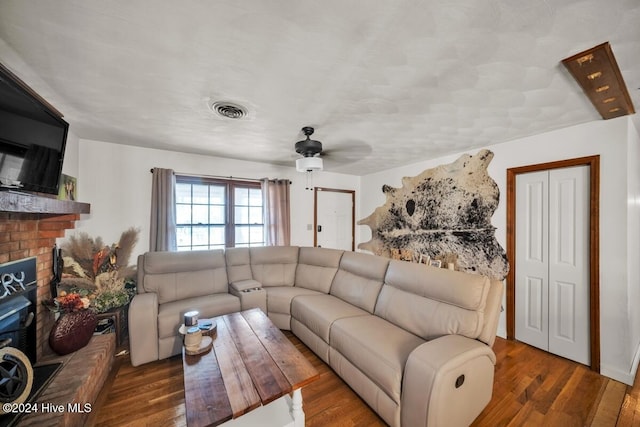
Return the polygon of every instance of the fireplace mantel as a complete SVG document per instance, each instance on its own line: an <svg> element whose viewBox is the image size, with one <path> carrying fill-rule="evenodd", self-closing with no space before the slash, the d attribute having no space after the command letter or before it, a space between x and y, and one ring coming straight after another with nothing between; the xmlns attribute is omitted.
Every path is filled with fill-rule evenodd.
<svg viewBox="0 0 640 427"><path fill-rule="evenodd" d="M0 212L27 213L58 214L86 214L90 213L90 204L80 202L59 200L55 198L39 195L9 191L0 191Z"/></svg>

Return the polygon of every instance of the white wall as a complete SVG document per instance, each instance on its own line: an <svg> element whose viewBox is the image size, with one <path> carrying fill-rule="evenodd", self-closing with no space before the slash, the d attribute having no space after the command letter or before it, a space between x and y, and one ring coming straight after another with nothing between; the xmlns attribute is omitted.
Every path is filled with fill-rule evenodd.
<svg viewBox="0 0 640 427"><path fill-rule="evenodd" d="M612 120L593 122L488 147L495 155L488 169L490 175L498 184L501 194L500 203L492 219L493 225L497 227L496 239L506 249L506 172L508 168L593 155L601 155L600 247L601 373L629 384L633 382L635 371L631 358L636 346L631 344L630 333L630 317L628 303L629 287L638 287L627 270L628 263L637 263L637 258L628 257L627 240L627 173L628 151L628 118L620 118ZM454 155L397 168L362 177L361 218L369 215L375 208L384 203L385 198L381 190L383 184L399 187L403 176L414 176L429 168L454 161L464 152ZM366 241L371 238L370 228L359 225L361 240ZM506 336L506 316L502 313L498 332L500 336ZM478 150L468 152L474 155Z"/></svg>
<svg viewBox="0 0 640 427"><path fill-rule="evenodd" d="M74 177L78 178L79 160L78 162L79 146L79 138L70 129L67 136L67 138L64 159L63 164L62 173Z"/></svg>
<svg viewBox="0 0 640 427"><path fill-rule="evenodd" d="M141 231L139 243L135 249L134 256L149 249L149 232L151 177L150 169L154 167L169 168L181 173L228 176L247 178L287 178L291 180L291 241L292 245L313 246L313 230L307 230L307 224L313 224L313 191L306 190L306 174L296 172L295 167L286 167L228 159L136 147L92 140L80 139L78 152L79 164L78 183L78 200L91 204L91 213L82 216L76 225L76 230L88 232L91 236L101 236L107 245L117 241L122 231L130 227L139 227ZM357 204L360 193L359 177L326 172L314 172L312 182L314 186L356 190ZM67 236L75 231L69 230Z"/></svg>
<svg viewBox="0 0 640 427"><path fill-rule="evenodd" d="M640 220L640 129L635 128L631 119L629 125L629 137L627 161L628 183L628 213L627 217L628 223L627 233L628 257L628 310L630 314L629 321L630 328L631 356L634 362L633 366L637 366L640 359L640 264Z"/></svg>

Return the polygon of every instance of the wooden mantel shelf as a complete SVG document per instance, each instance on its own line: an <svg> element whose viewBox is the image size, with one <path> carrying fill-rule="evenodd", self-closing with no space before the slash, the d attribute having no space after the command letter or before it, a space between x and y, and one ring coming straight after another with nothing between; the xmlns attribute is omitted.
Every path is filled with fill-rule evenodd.
<svg viewBox="0 0 640 427"><path fill-rule="evenodd" d="M90 213L90 204L78 202L59 200L55 198L40 195L9 191L0 191L0 212L29 213L56 214L86 214Z"/></svg>

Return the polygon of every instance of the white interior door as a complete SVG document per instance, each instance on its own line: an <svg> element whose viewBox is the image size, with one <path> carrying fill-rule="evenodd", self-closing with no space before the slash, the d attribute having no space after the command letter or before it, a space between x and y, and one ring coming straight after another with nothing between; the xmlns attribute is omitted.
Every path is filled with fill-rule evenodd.
<svg viewBox="0 0 640 427"><path fill-rule="evenodd" d="M317 246L322 247L339 249L353 251L353 193L349 192L317 189L316 197L316 236Z"/></svg>
<svg viewBox="0 0 640 427"><path fill-rule="evenodd" d="M589 166L579 166L565 169L555 169L550 171L549 203L550 228L549 233L549 309L550 313L549 334L549 351L584 364L590 364L590 350L589 294L590 290L589 273Z"/></svg>
<svg viewBox="0 0 640 427"><path fill-rule="evenodd" d="M517 175L516 180L516 339L548 351L548 291L549 287L548 256L548 189L549 175L547 171Z"/></svg>
<svg viewBox="0 0 640 427"><path fill-rule="evenodd" d="M590 364L589 337L589 288L589 166L574 167L517 175L516 183L516 339L558 355L586 364Z"/></svg>

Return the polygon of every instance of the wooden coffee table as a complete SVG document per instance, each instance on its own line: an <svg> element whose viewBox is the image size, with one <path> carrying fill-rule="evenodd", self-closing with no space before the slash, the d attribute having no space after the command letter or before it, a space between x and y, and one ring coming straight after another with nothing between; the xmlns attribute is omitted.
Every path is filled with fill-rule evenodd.
<svg viewBox="0 0 640 427"><path fill-rule="evenodd" d="M301 388L319 377L319 373L259 308L213 318L217 323L217 336L214 340L212 350L204 354L193 356L186 354L183 347L183 362L187 424L190 427L219 425L228 421L230 426L277 425L304 427Z"/></svg>

